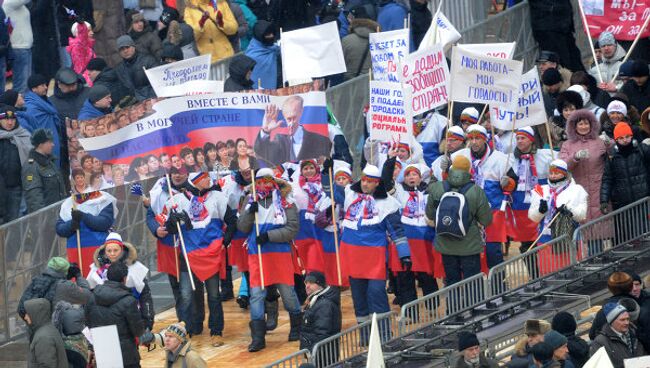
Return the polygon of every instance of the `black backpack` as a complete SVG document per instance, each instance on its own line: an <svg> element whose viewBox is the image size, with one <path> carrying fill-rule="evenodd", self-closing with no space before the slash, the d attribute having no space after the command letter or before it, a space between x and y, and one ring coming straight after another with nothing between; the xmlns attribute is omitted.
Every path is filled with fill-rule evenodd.
<svg viewBox="0 0 650 368"><path fill-rule="evenodd" d="M464 194L474 185L470 181L457 191L453 190L448 182L444 180L443 185L445 192L442 196L439 202L436 213L436 234L442 236L446 236L458 239L464 238L471 223L471 219L469 213L469 207Z"/></svg>

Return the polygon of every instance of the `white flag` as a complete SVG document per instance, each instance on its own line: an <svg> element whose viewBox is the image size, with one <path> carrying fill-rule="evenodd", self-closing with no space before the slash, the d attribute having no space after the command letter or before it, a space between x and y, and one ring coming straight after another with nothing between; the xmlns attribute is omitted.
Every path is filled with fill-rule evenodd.
<svg viewBox="0 0 650 368"><path fill-rule="evenodd" d="M589 360L583 365L583 368L613 368L611 361L604 347L599 348L594 355L593 354Z"/></svg>
<svg viewBox="0 0 650 368"><path fill-rule="evenodd" d="M168 97L162 95L169 94L164 92L164 87L178 86L191 81L206 81L210 79L211 54L207 54L183 60L149 69L144 71L158 97Z"/></svg>
<svg viewBox="0 0 650 368"><path fill-rule="evenodd" d="M419 46L418 50L421 50L432 47L437 43L441 43L444 49L446 49L454 43L461 39L461 35L442 12L438 11L435 15L429 28L425 34L421 43Z"/></svg>
<svg viewBox="0 0 650 368"><path fill-rule="evenodd" d="M509 43L494 43L472 44L458 44L457 47L463 50L469 51L481 55L504 59L512 59L516 46L516 42Z"/></svg>
<svg viewBox="0 0 650 368"><path fill-rule="evenodd" d="M324 76L346 72L345 62L336 22L331 22L324 24L281 33L281 50L284 81L323 77Z"/></svg>
<svg viewBox="0 0 650 368"><path fill-rule="evenodd" d="M373 313L370 336L368 354L367 359L366 368L384 368L385 364L382 350L379 330L377 322L377 314Z"/></svg>

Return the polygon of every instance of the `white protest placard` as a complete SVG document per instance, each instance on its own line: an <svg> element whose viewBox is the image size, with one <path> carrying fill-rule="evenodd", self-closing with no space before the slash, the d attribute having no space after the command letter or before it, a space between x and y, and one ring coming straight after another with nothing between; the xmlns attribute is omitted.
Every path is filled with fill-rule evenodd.
<svg viewBox="0 0 650 368"><path fill-rule="evenodd" d="M517 101L517 108L515 109L511 106L494 104L490 106L490 117L492 125L497 129L506 130L511 130L513 127L513 119L515 119L515 129L528 126L543 124L547 121L547 117L542 96L542 92L538 74L537 67L533 67L531 70L521 76L521 80L519 93Z"/></svg>
<svg viewBox="0 0 650 368"><path fill-rule="evenodd" d="M409 29L399 29L394 31L375 33L369 34L369 46L372 63L372 77L374 80L383 81L398 82L398 65L401 60L409 54Z"/></svg>
<svg viewBox="0 0 650 368"><path fill-rule="evenodd" d="M420 44L418 50L422 50L433 46L438 43L442 44L445 51L451 45L461 39L461 35L442 12L437 12L434 16L431 25L423 37L423 39Z"/></svg>
<svg viewBox="0 0 650 368"><path fill-rule="evenodd" d="M156 93L157 97L171 97L186 96L198 94L217 93L223 92L224 85L224 81L208 80L196 80L194 81L190 81L177 86L169 86L159 87Z"/></svg>
<svg viewBox="0 0 650 368"><path fill-rule="evenodd" d="M399 141L403 137L411 136L413 129L410 117L411 116L407 111L402 89L400 84L396 83L381 81L370 81L370 102L369 106L370 122L370 138L375 140L386 141Z"/></svg>
<svg viewBox="0 0 650 368"><path fill-rule="evenodd" d="M459 48L455 46L452 51L451 72L451 100L462 102L508 106L517 100L523 65L522 61L500 59L476 54Z"/></svg>
<svg viewBox="0 0 650 368"><path fill-rule="evenodd" d="M503 59L512 59L516 46L516 42L512 42L510 43L494 43L472 44L458 44L457 47L463 50L475 53L476 54L498 58Z"/></svg>
<svg viewBox="0 0 650 368"><path fill-rule="evenodd" d="M177 86L190 81L209 80L210 76L211 55L207 54L192 58L144 70L151 85L158 97L164 97L159 94L162 87Z"/></svg>
<svg viewBox="0 0 650 368"><path fill-rule="evenodd" d="M600 347L595 353L591 355L590 359L583 365L583 368L613 368L612 363L604 347Z"/></svg>
<svg viewBox="0 0 650 368"><path fill-rule="evenodd" d="M627 368L650 368L650 355L645 355L647 356L635 357L637 358L624 359L624 367Z"/></svg>
<svg viewBox="0 0 650 368"><path fill-rule="evenodd" d="M448 102L448 90L447 86L449 79L449 71L443 49L441 44L437 44L432 47L409 54L400 64L399 73L400 81L403 85L404 89L410 88L410 110L413 115L417 115L427 111L431 110Z"/></svg>
<svg viewBox="0 0 650 368"><path fill-rule="evenodd" d="M329 22L324 24L287 32L281 32L281 50L283 75L284 81L323 77L324 76L346 72L346 67L336 22Z"/></svg>
<svg viewBox="0 0 650 368"><path fill-rule="evenodd" d="M92 337L95 355L95 358L98 368L123 368L122 352L116 325L109 325L90 329Z"/></svg>

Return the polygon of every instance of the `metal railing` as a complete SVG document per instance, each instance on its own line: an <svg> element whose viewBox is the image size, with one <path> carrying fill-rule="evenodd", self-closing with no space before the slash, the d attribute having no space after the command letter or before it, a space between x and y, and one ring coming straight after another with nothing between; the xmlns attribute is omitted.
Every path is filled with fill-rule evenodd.
<svg viewBox="0 0 650 368"><path fill-rule="evenodd" d="M399 336L404 336L415 331L442 321L447 318L461 313L485 302L485 289L487 285L486 281L485 274L479 273L452 285L443 288L435 292L403 305L400 311L400 331Z"/></svg>
<svg viewBox="0 0 650 368"><path fill-rule="evenodd" d="M301 364L309 362L310 353L308 349L303 349L283 358L272 363L266 366L265 368L298 368Z"/></svg>
<svg viewBox="0 0 650 368"><path fill-rule="evenodd" d="M328 367L339 363L340 361L362 356L368 349L368 344L371 330L372 320L368 320L347 329L338 334L334 335L319 342L314 345L311 356L310 361L318 367ZM390 311L377 316L377 322L380 332L380 338L383 343L387 342L398 333L398 323L395 312Z"/></svg>
<svg viewBox="0 0 650 368"><path fill-rule="evenodd" d="M210 72L212 80L224 81L228 78L229 74L229 67L231 62L233 58L242 53L238 53L230 57L219 60L211 65Z"/></svg>
<svg viewBox="0 0 650 368"><path fill-rule="evenodd" d="M22 294L33 278L44 270L49 259L54 256L66 256L65 239L56 236L54 229L59 216L61 201L16 220L0 226L0 301L0 345L25 336L25 325L17 313L17 305ZM138 251L138 260L155 272L156 268L156 243L146 226L145 210L139 197L130 195L128 185L105 190L117 198L118 215L113 226L125 240L134 244ZM145 188L154 183L147 181L142 183Z"/></svg>

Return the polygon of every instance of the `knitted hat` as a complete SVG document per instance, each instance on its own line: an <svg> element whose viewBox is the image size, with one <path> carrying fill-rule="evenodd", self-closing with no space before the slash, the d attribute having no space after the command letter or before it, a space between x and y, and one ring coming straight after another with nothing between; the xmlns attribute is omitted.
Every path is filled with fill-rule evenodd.
<svg viewBox="0 0 650 368"><path fill-rule="evenodd" d="M258 179L266 177L274 177L274 174L272 169L268 168L261 168L263 169L259 169L255 174L255 178Z"/></svg>
<svg viewBox="0 0 650 368"><path fill-rule="evenodd" d="M541 52L540 50L540 55L537 59L536 61L537 63L544 62L552 62L559 63L559 55L555 52L546 50L542 50Z"/></svg>
<svg viewBox="0 0 650 368"><path fill-rule="evenodd" d="M555 350L561 347L566 344L567 344L567 338L563 335L560 333L554 330L550 330L544 334L544 342L548 344L553 350Z"/></svg>
<svg viewBox="0 0 650 368"><path fill-rule="evenodd" d="M618 304L619 304L625 307L629 314L632 322L636 322L638 320L640 313L640 307L638 303L633 299L632 298L625 297L620 299L619 298Z"/></svg>
<svg viewBox="0 0 650 368"><path fill-rule="evenodd" d="M111 93L109 89L105 86L100 84L96 84L89 90L88 97L91 103L95 103L100 100L106 97L111 95Z"/></svg>
<svg viewBox="0 0 650 368"><path fill-rule="evenodd" d="M627 309L622 305L612 302L605 304L602 309L608 323L610 324L616 320L622 313L627 312Z"/></svg>
<svg viewBox="0 0 650 368"><path fill-rule="evenodd" d="M624 272L628 274L632 279L634 281L642 282L641 276L632 270L628 269L624 271Z"/></svg>
<svg viewBox="0 0 650 368"><path fill-rule="evenodd" d="M631 77L632 75L632 66L634 62L630 60L628 60L621 64L619 68L619 72L618 76L621 77Z"/></svg>
<svg viewBox="0 0 650 368"><path fill-rule="evenodd" d="M632 290L633 286L633 281L629 274L620 271L612 272L607 281L607 285L610 292L614 295L625 295L629 294Z"/></svg>
<svg viewBox="0 0 650 368"><path fill-rule="evenodd" d="M413 171L417 172L418 175L422 176L422 173L420 167L416 164L410 164L408 165L407 165L404 171L404 176L406 176L409 172Z"/></svg>
<svg viewBox="0 0 650 368"><path fill-rule="evenodd" d="M471 136L479 136L485 140L486 142L488 139L488 135L486 129L482 126L477 124L473 124L468 127L466 133L466 137L468 138Z"/></svg>
<svg viewBox="0 0 650 368"><path fill-rule="evenodd" d="M369 165L366 165L362 172L362 176L369 178L378 179L380 179L381 175L380 171L376 166L368 164Z"/></svg>
<svg viewBox="0 0 650 368"><path fill-rule="evenodd" d="M563 160L559 159L556 159L551 162L549 166L549 171L555 170L557 171L561 171L567 174L568 174L568 167L567 163Z"/></svg>
<svg viewBox="0 0 650 368"><path fill-rule="evenodd" d="M106 62L103 58L92 58L88 63L86 69L89 71L103 71L108 66Z"/></svg>
<svg viewBox="0 0 650 368"><path fill-rule="evenodd" d="M131 37L132 36L127 35L123 35L119 37L118 38L116 42L118 50L122 48L131 46L135 46L135 43Z"/></svg>
<svg viewBox="0 0 650 368"><path fill-rule="evenodd" d="M535 140L535 134L532 128L530 127L524 127L517 129L516 134L518 136L523 136L529 139L530 141L534 142Z"/></svg>
<svg viewBox="0 0 650 368"><path fill-rule="evenodd" d="M165 7L163 10L159 19L164 25L169 26L170 22L175 20L178 21L180 17L179 12L175 9L171 7Z"/></svg>
<svg viewBox="0 0 650 368"><path fill-rule="evenodd" d="M51 131L49 129L39 128L34 131L31 136L31 142L34 147L38 147L39 145L44 143L48 141L54 141L53 135Z"/></svg>
<svg viewBox="0 0 650 368"><path fill-rule="evenodd" d="M613 100L608 104L607 109L607 114L609 114L615 112L621 113L623 115L627 115L627 108L625 104L621 101L617 100Z"/></svg>
<svg viewBox="0 0 650 368"><path fill-rule="evenodd" d="M12 106L8 105L0 105L0 120L5 119L16 119L15 110L16 109Z"/></svg>
<svg viewBox="0 0 650 368"><path fill-rule="evenodd" d="M305 166L310 165L314 166L314 168L318 169L319 167L316 161L317 160L311 159L307 160L302 160L300 163L300 169L302 170Z"/></svg>
<svg viewBox="0 0 650 368"><path fill-rule="evenodd" d="M107 245L112 244L116 244L123 248L124 248L124 244L122 238L120 234L115 232L110 232L106 238L104 244Z"/></svg>
<svg viewBox="0 0 650 368"><path fill-rule="evenodd" d="M525 322L524 327L524 334L529 335L535 335L544 334L552 329L548 321L535 319L530 319Z"/></svg>
<svg viewBox="0 0 650 368"><path fill-rule="evenodd" d="M0 95L0 104L8 105L13 107L14 105L15 107L18 98L19 92L16 91L12 89L6 91Z"/></svg>
<svg viewBox="0 0 650 368"><path fill-rule="evenodd" d="M616 41L614 35L610 32L602 32L599 37L598 40L600 47L606 46L609 45L615 45Z"/></svg>
<svg viewBox="0 0 650 368"><path fill-rule="evenodd" d="M451 127L450 127L447 133L447 139L453 139L463 141L465 141L465 133L460 126L453 126Z"/></svg>
<svg viewBox="0 0 650 368"><path fill-rule="evenodd" d="M305 277L305 282L315 283L316 284L324 288L327 287L326 279L325 275L321 272L317 271L310 271Z"/></svg>
<svg viewBox="0 0 650 368"><path fill-rule="evenodd" d="M453 170L468 172L470 171L471 164L468 158L462 155L457 155L452 159L452 164L450 169Z"/></svg>
<svg viewBox="0 0 650 368"><path fill-rule="evenodd" d="M469 121L474 124L478 122L479 117L479 113L477 109L473 107L469 107L462 110L460 117L461 121L465 120Z"/></svg>
<svg viewBox="0 0 650 368"><path fill-rule="evenodd" d="M650 72L648 65L645 61L639 60L635 60L632 65L631 68L631 77L644 77L649 76Z"/></svg>
<svg viewBox="0 0 650 368"><path fill-rule="evenodd" d="M561 75L557 69L555 68L548 68L550 69L545 70L543 74L542 75L542 80L543 84L549 86L557 84L562 82L563 80Z"/></svg>
<svg viewBox="0 0 650 368"><path fill-rule="evenodd" d="M353 177L349 168L344 166L340 166L342 167L337 168L334 174L335 178L342 175L342 176L346 176L351 179Z"/></svg>
<svg viewBox="0 0 650 368"><path fill-rule="evenodd" d="M573 315L565 311L561 311L554 316L551 323L552 329L566 336L570 336L574 334L577 328L577 324L575 319Z"/></svg>
<svg viewBox="0 0 650 368"><path fill-rule="evenodd" d="M614 132L614 139L618 139L625 136L633 136L633 132L632 129L627 123L623 122L620 122L615 125Z"/></svg>
<svg viewBox="0 0 650 368"><path fill-rule="evenodd" d="M161 59L170 59L178 61L183 60L184 58L182 50L178 45L170 44L165 44L163 45L161 55Z"/></svg>
<svg viewBox="0 0 650 368"><path fill-rule="evenodd" d="M550 362L553 358L554 350L548 343L542 341L534 345L530 350L533 355L534 359L542 363Z"/></svg>
<svg viewBox="0 0 650 368"><path fill-rule="evenodd" d="M185 322L182 321L171 325L166 328L165 332L166 334L168 333L174 335L181 343L182 344L186 342L188 338L187 331L185 326Z"/></svg>
<svg viewBox="0 0 650 368"><path fill-rule="evenodd" d="M40 74L32 74L28 79L27 83L28 87L30 90L34 88L44 84L47 85L49 84L49 80L47 78Z"/></svg>
<svg viewBox="0 0 650 368"><path fill-rule="evenodd" d="M67 274L70 264L65 258L59 257L53 257L48 261L47 266L49 268L53 270L58 273Z"/></svg>
<svg viewBox="0 0 650 368"><path fill-rule="evenodd" d="M481 345L480 344L477 337L474 333L473 333L465 331L460 331L458 334L458 351L462 351L468 348Z"/></svg>

